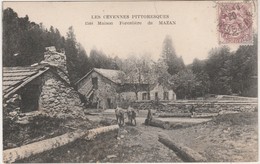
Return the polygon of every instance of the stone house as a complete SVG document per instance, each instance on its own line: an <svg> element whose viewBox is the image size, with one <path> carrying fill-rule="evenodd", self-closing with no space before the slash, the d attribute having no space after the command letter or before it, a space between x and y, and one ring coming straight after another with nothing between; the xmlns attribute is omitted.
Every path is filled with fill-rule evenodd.
<svg viewBox="0 0 260 164"><path fill-rule="evenodd" d="M44 55L44 59L41 63L26 67L3 67L3 92L4 108L5 112L12 112L14 111L23 113L37 111L41 111L48 114L50 116L64 117L75 116L81 117L82 113L81 101L78 92L70 85L67 74L66 61L66 57L64 53L57 53L54 47L49 47L51 48L46 48L46 51Z"/></svg>
<svg viewBox="0 0 260 164"><path fill-rule="evenodd" d="M122 82L120 79L121 71L116 70L102 69L94 68L88 73L74 84L76 85L78 92L79 92L83 95L84 95L86 99L92 103L92 105L97 107L98 108L114 108L117 106L116 102L118 101L119 97L118 93L120 90L120 86Z"/></svg>
<svg viewBox="0 0 260 164"><path fill-rule="evenodd" d="M176 99L176 94L170 89L161 85L157 84L147 84L129 83L125 82L124 78L124 73L119 70L115 70L95 68L92 70L79 80L75 84L77 88L78 92L85 96L86 99L93 104L93 107L102 108L104 109L109 108L115 108L120 102L127 101L141 101L148 100L171 101Z"/></svg>
<svg viewBox="0 0 260 164"><path fill-rule="evenodd" d="M142 91L138 93L138 100L143 100L143 101L147 100L162 101L175 101L176 99L176 95L174 91L170 88L166 86L161 85L163 84L155 83L157 84L150 85L150 90L148 91Z"/></svg>

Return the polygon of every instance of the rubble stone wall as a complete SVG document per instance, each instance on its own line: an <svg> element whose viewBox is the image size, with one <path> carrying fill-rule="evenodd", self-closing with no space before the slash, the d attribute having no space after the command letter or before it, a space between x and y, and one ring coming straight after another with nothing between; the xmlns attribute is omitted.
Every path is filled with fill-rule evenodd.
<svg viewBox="0 0 260 164"><path fill-rule="evenodd" d="M159 106L154 105L152 102L134 102L133 105L137 108L143 109L144 106L146 110L148 108L157 110L157 112L176 113L189 113L192 106L194 107L196 112L199 113L221 113L240 112L252 112L257 111L257 103L246 103L248 102L240 103L236 102L232 103L186 103L173 103L169 104L165 103L164 105L160 104Z"/></svg>
<svg viewBox="0 0 260 164"><path fill-rule="evenodd" d="M6 102L3 102L3 110L4 116L9 115L7 114L16 115L20 110L21 102L21 98L19 94L14 94L13 96L9 98Z"/></svg>
<svg viewBox="0 0 260 164"><path fill-rule="evenodd" d="M50 72L46 72L42 78L42 88L39 101L40 105L39 109L47 113L49 116L54 117L54 116L62 118L71 117L83 117L84 114L80 99L78 93L74 89L64 82L59 79L54 74L49 71Z"/></svg>
<svg viewBox="0 0 260 164"><path fill-rule="evenodd" d="M98 88L94 93L94 101L97 100L101 101L99 103L99 107L103 109L114 108L116 107L118 98L118 94L116 90L117 87L116 84L94 72L92 77L98 77ZM109 104L108 100L109 101L110 99L110 104Z"/></svg>
<svg viewBox="0 0 260 164"><path fill-rule="evenodd" d="M219 113L238 112L254 112L257 108L257 104L251 103L253 104L243 103L239 104L233 103L199 103L197 104L172 104L167 106L166 112L186 113L190 112L191 106L193 106L194 107L196 112L201 113Z"/></svg>

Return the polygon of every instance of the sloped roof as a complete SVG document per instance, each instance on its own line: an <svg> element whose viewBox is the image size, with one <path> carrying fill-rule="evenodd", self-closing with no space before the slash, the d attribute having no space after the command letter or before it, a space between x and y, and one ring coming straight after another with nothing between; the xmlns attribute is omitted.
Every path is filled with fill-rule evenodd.
<svg viewBox="0 0 260 164"><path fill-rule="evenodd" d="M124 74L123 72L119 70L103 69L98 68L94 68L95 71L102 75L110 80L115 83L120 83L122 82L120 78L120 74Z"/></svg>
<svg viewBox="0 0 260 164"><path fill-rule="evenodd" d="M22 87L45 72L49 70L49 67L46 67L46 65L36 65L38 66L20 67L3 67L3 92L4 98L7 98L10 94L15 92Z"/></svg>
<svg viewBox="0 0 260 164"><path fill-rule="evenodd" d="M120 76L124 74L125 73L119 70L106 69L98 68L93 68L93 69L80 79L75 83L76 85L80 83L81 81L87 77L94 71L101 75L102 76L113 82L117 84L121 84L122 82Z"/></svg>

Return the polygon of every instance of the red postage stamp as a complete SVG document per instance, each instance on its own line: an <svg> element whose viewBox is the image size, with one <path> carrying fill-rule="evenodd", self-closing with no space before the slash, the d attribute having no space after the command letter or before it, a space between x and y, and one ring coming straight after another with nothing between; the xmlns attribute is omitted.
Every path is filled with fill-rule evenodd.
<svg viewBox="0 0 260 164"><path fill-rule="evenodd" d="M219 44L252 44L253 40L253 31L252 27L253 25L252 4L250 3L240 2L230 3L226 3L222 2L224 3L218 3L218 26Z"/></svg>

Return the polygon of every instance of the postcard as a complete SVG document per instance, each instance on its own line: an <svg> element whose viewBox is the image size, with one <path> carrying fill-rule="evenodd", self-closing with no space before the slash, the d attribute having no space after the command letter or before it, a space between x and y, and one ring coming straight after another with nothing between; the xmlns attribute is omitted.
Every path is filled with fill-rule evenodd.
<svg viewBox="0 0 260 164"><path fill-rule="evenodd" d="M2 9L2 85L3 163L23 163L153 163L212 162L259 162L258 135L258 24L258 2L254 0L238 1L209 1L204 1L37 1L4 1Z"/></svg>

